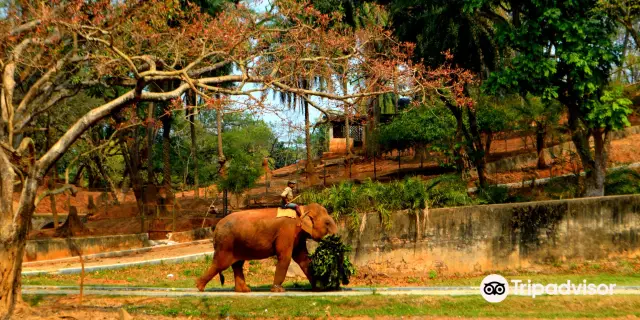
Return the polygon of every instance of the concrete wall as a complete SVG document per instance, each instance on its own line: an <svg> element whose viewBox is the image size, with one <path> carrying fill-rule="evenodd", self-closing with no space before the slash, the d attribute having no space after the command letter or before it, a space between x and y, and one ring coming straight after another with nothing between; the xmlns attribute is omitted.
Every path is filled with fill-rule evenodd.
<svg viewBox="0 0 640 320"><path fill-rule="evenodd" d="M168 240L179 242L189 242L198 240L211 239L213 238L213 231L211 227L205 228L200 228L188 231L180 232L176 232L168 234Z"/></svg>
<svg viewBox="0 0 640 320"><path fill-rule="evenodd" d="M393 223L390 229L383 228L378 213L367 214L360 224L360 230L349 232L345 226L346 222L340 222L341 235L354 247L353 258L356 265L377 264L382 270L386 266L391 271L401 268L408 270L437 270L441 272L466 272L534 267L538 264L547 264L557 261L581 261L613 258L619 256L640 256L640 195L634 195L512 204L435 209L419 213L418 218L405 212L394 213L392 217ZM421 235L417 236L417 225Z"/></svg>
<svg viewBox="0 0 640 320"><path fill-rule="evenodd" d="M24 261L31 261L55 259L76 256L76 250L79 249L83 255L104 252L140 248L148 246L148 234L137 234L110 236L94 237L82 237L62 239L28 240L26 245Z"/></svg>
<svg viewBox="0 0 640 320"><path fill-rule="evenodd" d="M346 153L346 138L330 138L329 145L329 152L333 153L342 154ZM354 139L350 139L350 145L353 150L354 141L352 140Z"/></svg>

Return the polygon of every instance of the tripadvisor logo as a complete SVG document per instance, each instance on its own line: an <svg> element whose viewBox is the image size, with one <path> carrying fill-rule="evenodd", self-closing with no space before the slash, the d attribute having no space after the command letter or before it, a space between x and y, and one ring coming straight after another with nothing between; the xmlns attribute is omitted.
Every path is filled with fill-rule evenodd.
<svg viewBox="0 0 640 320"><path fill-rule="evenodd" d="M550 284L532 283L530 279L526 281L520 280L513 280L509 281L500 275L492 274L484 278L480 286L480 293L486 301L493 303L501 302L510 294L524 296L529 296L533 298L544 294L549 295L612 295L617 284L597 284L589 283L585 280L577 283L573 283L569 280L561 284Z"/></svg>
<svg viewBox="0 0 640 320"><path fill-rule="evenodd" d="M491 274L484 278L480 286L480 290L481 294L486 301L493 303L497 303L503 301L507 297L509 290L509 285L507 281L504 277L495 274Z"/></svg>

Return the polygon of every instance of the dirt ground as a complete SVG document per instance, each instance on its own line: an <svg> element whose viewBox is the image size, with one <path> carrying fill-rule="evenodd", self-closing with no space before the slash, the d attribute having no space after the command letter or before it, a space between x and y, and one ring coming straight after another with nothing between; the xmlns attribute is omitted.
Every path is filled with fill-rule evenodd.
<svg viewBox="0 0 640 320"><path fill-rule="evenodd" d="M96 320L123 320L134 319L138 320L155 319L193 319L193 317L170 317L159 315L153 315L137 314L132 318L126 318L123 314L122 307L136 303L162 303L164 299L146 298L112 299L108 298L88 297L84 297L82 306L78 302L78 297L65 296L64 297L54 298L52 303L45 306L31 307L27 305L23 305L18 308L14 316L15 319L36 320L57 320L61 319L74 320L74 319L81 320L87 319Z"/></svg>

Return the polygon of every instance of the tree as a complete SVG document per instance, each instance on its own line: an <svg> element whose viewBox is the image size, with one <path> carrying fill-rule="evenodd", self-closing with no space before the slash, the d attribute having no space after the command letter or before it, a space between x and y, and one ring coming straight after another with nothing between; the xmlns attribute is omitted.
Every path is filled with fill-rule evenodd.
<svg viewBox="0 0 640 320"><path fill-rule="evenodd" d="M632 37L637 48L640 43L640 36L637 29L638 20L640 17L640 1L636 0L598 0L598 8L604 10L608 16L612 18L626 30L626 33Z"/></svg>
<svg viewBox="0 0 640 320"><path fill-rule="evenodd" d="M426 146L433 143L446 140L455 134L455 119L443 107L422 106L406 110L393 119L390 123L381 125L378 140L383 150L387 151L396 150L406 150L412 147L417 154L423 151Z"/></svg>
<svg viewBox="0 0 640 320"><path fill-rule="evenodd" d="M253 119L249 114L229 114L225 119L225 136L224 153L228 158L228 166L226 169L226 174L218 176L218 185L224 191L231 192L237 196L254 186L256 181L262 175L262 161L268 154L272 142L275 137L267 124L260 120Z"/></svg>
<svg viewBox="0 0 640 320"><path fill-rule="evenodd" d="M40 2L37 8L22 2L10 4L0 19L0 38L2 77L0 97L0 292L0 319L9 318L20 295L20 274L28 225L34 211L38 187L49 168L89 129L101 120L122 110L130 110L143 101L173 101L174 108L184 108L177 102L187 90L193 90L210 106L215 104L215 95L255 99L254 93L274 90L287 91L307 97L318 97L338 101L360 98L394 91L392 87L380 85L373 90L369 87L357 87L348 95L294 88L279 80L296 73L304 77L314 74L333 74L333 65L352 60L349 72L354 79L366 69L368 76L381 83L402 82L403 94L426 94L448 82L454 93L465 84L464 72L448 67L431 71L409 60L413 45L392 40L384 30L374 27L353 32L328 28L329 24L339 17L323 15L306 4L287 0L277 1L278 12L255 13L241 5L232 5L214 18L189 5L185 9L171 1L132 1L89 1ZM76 120L48 150L35 150L33 139L25 133L44 112L54 112L65 99L82 89L122 87L106 102L93 106ZM360 46L376 39L385 39L392 53L382 56L367 56ZM148 87L158 81L176 81L170 91L155 92ZM208 74L232 63L240 74L213 76ZM312 16L321 23L310 25L298 18L300 14ZM275 19L286 19L294 22L284 27L275 27L271 22ZM15 205L13 201L14 185L19 185L19 201ZM276 39L283 50L270 51L270 46ZM300 63L310 63L311 69L298 70ZM256 88L246 89L246 83L254 83ZM453 75L461 81L450 82ZM326 112L322 107L312 104L317 109Z"/></svg>
<svg viewBox="0 0 640 320"><path fill-rule="evenodd" d="M417 43L414 59L424 61L429 67L448 63L472 72L476 80L481 81L487 77L490 71L494 71L506 52L496 45L495 20L502 18L492 12L468 11L464 10L467 0L442 0L432 1L410 0L381 0L377 2L387 5L392 26L395 33L401 40ZM463 154L467 156L478 172L479 183L483 187L487 185L485 170L487 151L481 136L482 131L478 126L478 115L474 103L458 103L443 94L442 101L457 121L455 137L457 143L454 150L458 172L465 169ZM471 97L469 90L464 90L463 94ZM449 52L444 56L442 52Z"/></svg>
<svg viewBox="0 0 640 320"><path fill-rule="evenodd" d="M626 116L631 112L628 107L629 101L622 98L620 90L608 91L607 88L613 65L620 62L620 52L611 39L615 32L615 21L601 10L596 10L599 3L595 0L581 0L579 1L522 1L520 10L514 18L521 22L524 27L508 24L499 24L501 45L512 48L519 53L503 69L492 74L485 87L494 92L506 90L524 95L529 94L540 96L547 101L556 99L565 106L568 116L568 126L583 168L587 173L585 181L585 196L604 196L604 184L607 161L606 146L608 142L608 132L630 125ZM590 137L594 139L594 150L592 153L589 141ZM471 5L466 9L473 9L475 5Z"/></svg>
<svg viewBox="0 0 640 320"><path fill-rule="evenodd" d="M546 147L545 143L549 133L559 125L560 118L562 114L562 105L555 100L543 102L541 98L528 95L522 99L523 103L517 103L513 104L513 108L518 114L518 118L519 122L518 127L525 131L532 131L535 137L536 151L538 156L537 167L539 169L547 168L544 150Z"/></svg>

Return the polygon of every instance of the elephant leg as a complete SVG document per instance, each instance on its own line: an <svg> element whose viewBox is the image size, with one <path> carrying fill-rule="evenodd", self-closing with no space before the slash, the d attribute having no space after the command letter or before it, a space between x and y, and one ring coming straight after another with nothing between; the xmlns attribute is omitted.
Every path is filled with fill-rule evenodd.
<svg viewBox="0 0 640 320"><path fill-rule="evenodd" d="M305 275L310 282L313 282L311 278L309 266L311 261L308 255L308 252L305 247L304 249L294 253L293 258L294 261L298 264Z"/></svg>
<svg viewBox="0 0 640 320"><path fill-rule="evenodd" d="M213 277L220 273L221 280L221 284L223 284L224 279L221 272L225 270L231 266L233 262L231 253L226 253L219 251L215 251L211 267L197 280L196 285L199 291L203 292L207 284Z"/></svg>
<svg viewBox="0 0 640 320"><path fill-rule="evenodd" d="M289 253L278 254L278 262L277 262L275 275L273 285L270 292L283 292L285 291L282 285L286 276L287 271L291 261L291 252L287 252Z"/></svg>
<svg viewBox="0 0 640 320"><path fill-rule="evenodd" d="M235 291L238 292L251 292L250 288L246 285L245 279L243 271L244 260L240 260L232 264L233 272L234 272L235 286Z"/></svg>

